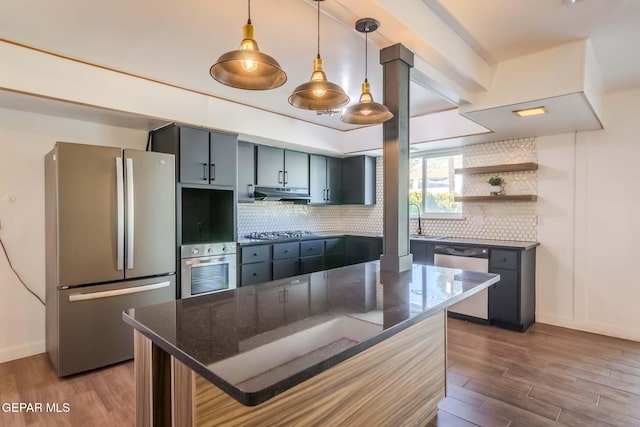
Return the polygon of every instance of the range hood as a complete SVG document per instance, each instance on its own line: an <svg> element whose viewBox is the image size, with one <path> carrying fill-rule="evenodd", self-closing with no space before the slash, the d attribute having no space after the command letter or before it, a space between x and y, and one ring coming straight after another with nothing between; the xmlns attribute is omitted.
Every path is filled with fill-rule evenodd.
<svg viewBox="0 0 640 427"><path fill-rule="evenodd" d="M254 200L275 201L294 201L300 203L304 203L308 202L310 198L309 189L307 188L281 187L274 187L256 186L254 190Z"/></svg>

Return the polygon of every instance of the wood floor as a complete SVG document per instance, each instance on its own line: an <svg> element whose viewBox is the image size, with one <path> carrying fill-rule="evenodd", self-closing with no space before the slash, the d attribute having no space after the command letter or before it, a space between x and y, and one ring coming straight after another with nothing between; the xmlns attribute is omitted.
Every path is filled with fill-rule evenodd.
<svg viewBox="0 0 640 427"><path fill-rule="evenodd" d="M61 379L55 374L45 353L26 358L0 364L0 405L15 402L43 404L43 412L6 413L0 406L0 427L9 426L87 426L133 426L135 422L135 391L133 379L133 363L129 362ZM69 403L69 412L46 413L46 403L58 403L59 409L63 412L63 403Z"/></svg>
<svg viewBox="0 0 640 427"><path fill-rule="evenodd" d="M568 425L573 426L640 426L640 343L622 340L541 324L534 324L525 334L449 319L448 334L449 365L448 372L448 397L440 403L439 415L428 426L436 426L528 426ZM0 406L0 426L43 426L60 425L83 426L130 426L134 424L134 397L133 366L131 362L62 379L57 378L44 354L0 364L0 405L13 402L34 403L69 403L69 413L5 413Z"/></svg>

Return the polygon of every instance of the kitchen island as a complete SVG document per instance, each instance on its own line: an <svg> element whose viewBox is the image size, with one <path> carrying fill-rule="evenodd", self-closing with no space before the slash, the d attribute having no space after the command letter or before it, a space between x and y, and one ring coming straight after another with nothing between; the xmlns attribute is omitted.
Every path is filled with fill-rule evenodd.
<svg viewBox="0 0 640 427"><path fill-rule="evenodd" d="M435 415L438 402L445 397L446 353L446 308L496 283L499 275L419 265L403 273L380 272L378 260L189 299L128 310L122 316L134 329L137 413L137 425L222 425L386 425L423 424Z"/></svg>

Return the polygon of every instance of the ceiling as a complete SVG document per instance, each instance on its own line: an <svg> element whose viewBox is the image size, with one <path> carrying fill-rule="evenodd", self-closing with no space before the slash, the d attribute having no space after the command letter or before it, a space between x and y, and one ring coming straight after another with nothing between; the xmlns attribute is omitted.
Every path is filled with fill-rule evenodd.
<svg viewBox="0 0 640 427"><path fill-rule="evenodd" d="M281 114L342 130L356 128L339 121L339 115L319 116L314 112L296 109L288 104L287 98L296 86L310 79L316 48L316 2L309 0L254 0L251 13L260 49L278 60L289 76L285 86L269 91L243 91L220 85L209 76L209 68L222 53L238 48L247 14L245 1L197 0L170 1L166 0L112 0L108 2L92 2L84 0L24 0L18 1L0 0L0 38L74 59L254 106ZM495 63L585 37L592 39L607 90L614 91L640 86L640 24L640 0L580 0L571 7L563 0L406 0L408 5L422 4L429 8L490 66ZM369 38L368 70L374 99L382 103L382 73L377 49L399 42L411 45L420 42L415 30L393 19L393 14L405 6L392 0L328 0L321 3L321 52L329 80L339 84L348 92L352 102L357 101L364 76L364 36L353 29L353 21L368 11L382 23L380 30ZM455 104L439 95L443 91L420 84L411 84L411 116L417 116L453 108ZM470 88L463 77L451 74L452 85Z"/></svg>

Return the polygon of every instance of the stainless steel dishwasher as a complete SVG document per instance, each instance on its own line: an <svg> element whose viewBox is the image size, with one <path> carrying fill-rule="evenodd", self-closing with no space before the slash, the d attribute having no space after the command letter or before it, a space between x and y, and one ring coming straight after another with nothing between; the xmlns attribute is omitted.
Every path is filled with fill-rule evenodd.
<svg viewBox="0 0 640 427"><path fill-rule="evenodd" d="M489 252L487 248L455 245L436 245L434 249L434 266L453 268L464 270L487 273L489 264L488 260ZM484 289L478 293L450 307L448 311L483 320L484 322L488 321L488 290Z"/></svg>

